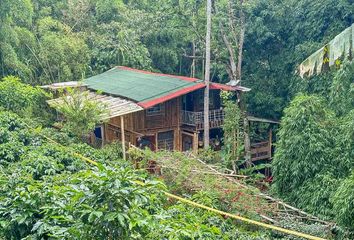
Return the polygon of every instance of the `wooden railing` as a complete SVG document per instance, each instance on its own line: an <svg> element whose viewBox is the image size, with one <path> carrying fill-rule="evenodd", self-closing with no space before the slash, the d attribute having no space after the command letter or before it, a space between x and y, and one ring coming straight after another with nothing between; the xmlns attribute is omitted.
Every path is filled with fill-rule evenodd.
<svg viewBox="0 0 354 240"><path fill-rule="evenodd" d="M270 159L271 157L271 147L269 141L264 141L266 142L261 142L252 144L251 147L251 159L252 161L256 161L266 159Z"/></svg>
<svg viewBox="0 0 354 240"><path fill-rule="evenodd" d="M181 123L187 125L191 126L195 126L198 129L203 129L204 127L204 112L203 112L182 111L181 112ZM218 128L222 126L224 121L225 114L223 110L219 109L215 109L217 110L210 110L209 113L209 122L210 128Z"/></svg>

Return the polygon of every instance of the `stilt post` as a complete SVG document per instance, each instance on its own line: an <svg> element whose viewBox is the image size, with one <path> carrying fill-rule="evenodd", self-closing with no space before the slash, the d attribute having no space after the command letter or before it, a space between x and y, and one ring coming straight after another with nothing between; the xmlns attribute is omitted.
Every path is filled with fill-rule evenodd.
<svg viewBox="0 0 354 240"><path fill-rule="evenodd" d="M125 141L125 136L124 121L124 117L122 116L120 117L121 123L121 135L122 147L123 159L126 160L126 156Z"/></svg>

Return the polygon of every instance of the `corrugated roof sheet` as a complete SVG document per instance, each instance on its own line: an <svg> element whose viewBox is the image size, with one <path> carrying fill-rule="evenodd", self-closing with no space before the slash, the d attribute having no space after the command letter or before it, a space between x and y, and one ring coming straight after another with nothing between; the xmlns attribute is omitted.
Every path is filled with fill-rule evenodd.
<svg viewBox="0 0 354 240"><path fill-rule="evenodd" d="M108 71L84 80L89 89L98 90L108 94L119 96L133 100L137 102L143 102L168 95L183 89L195 86L201 81L197 79L173 76L169 75L151 73L145 71L141 71L125 67L117 67Z"/></svg>
<svg viewBox="0 0 354 240"><path fill-rule="evenodd" d="M156 73L119 66L103 73L84 80L84 83L92 90L99 91L116 96L120 96L134 101L144 108L148 108L158 104L188 93L205 87L204 83L201 79L187 77ZM239 86L233 87L222 84L215 83L211 83L210 89L217 89L231 91L249 91L250 89Z"/></svg>
<svg viewBox="0 0 354 240"><path fill-rule="evenodd" d="M76 81L68 81L70 82L65 82L53 83L49 85L47 85L41 86L41 88L54 90L58 89L69 88L82 87L87 86L84 83Z"/></svg>
<svg viewBox="0 0 354 240"><path fill-rule="evenodd" d="M143 108L134 102L129 100L118 97L114 97L105 95L98 94L93 92L89 92L88 99L101 103L107 110L108 111L101 116L101 120L109 119L114 117L121 116L131 113L143 110ZM67 97L69 96L65 96L51 100L48 100L47 103L52 107L54 107L63 103L63 97ZM87 93L82 93L85 94Z"/></svg>
<svg viewBox="0 0 354 240"><path fill-rule="evenodd" d="M124 67L120 66L98 75L86 79L82 82L74 82L56 83L49 85L43 86L43 88L55 89L84 86L93 91L100 91L106 94L131 100L135 102L143 108L149 108L155 105L200 89L205 88L204 82L200 79L156 73ZM249 91L250 89L239 86L233 87L217 83L210 83L210 89L217 89L229 91Z"/></svg>
<svg viewBox="0 0 354 240"><path fill-rule="evenodd" d="M268 119L255 117L253 116L247 116L247 119L252 122L262 122L267 123L280 124L280 122L278 121Z"/></svg>

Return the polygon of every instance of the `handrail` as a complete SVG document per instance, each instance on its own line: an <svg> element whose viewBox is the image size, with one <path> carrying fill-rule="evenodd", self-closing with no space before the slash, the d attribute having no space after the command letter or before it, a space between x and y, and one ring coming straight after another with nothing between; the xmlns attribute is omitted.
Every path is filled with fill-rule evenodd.
<svg viewBox="0 0 354 240"><path fill-rule="evenodd" d="M181 122L184 124L196 126L205 124L204 123L204 112L201 111L197 112L191 111L181 110ZM225 114L223 110L221 109L215 109L209 111L209 122L222 122L224 119Z"/></svg>

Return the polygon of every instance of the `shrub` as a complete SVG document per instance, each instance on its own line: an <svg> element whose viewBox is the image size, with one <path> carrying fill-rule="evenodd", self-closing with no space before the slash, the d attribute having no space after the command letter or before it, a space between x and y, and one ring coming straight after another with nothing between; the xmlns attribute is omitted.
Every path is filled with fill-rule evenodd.
<svg viewBox="0 0 354 240"><path fill-rule="evenodd" d="M101 122L102 115L106 113L105 105L91 99L89 95L89 91L82 91L79 89L74 88L72 89L68 88L66 94L61 98L63 103L52 105L65 117L63 130L68 133L80 139L94 130L97 124Z"/></svg>
<svg viewBox="0 0 354 240"><path fill-rule="evenodd" d="M0 84L0 106L6 109L17 113L24 116L35 117L39 117L43 115L48 115L44 113L49 109L47 109L45 101L49 96L45 91L38 87L33 87L27 84L22 83L20 79L16 77L12 76L4 77Z"/></svg>
<svg viewBox="0 0 354 240"><path fill-rule="evenodd" d="M332 199L333 204L334 208L334 212L336 213L336 219L338 223L344 226L350 228L353 232L354 228L354 170L351 175L348 178L344 179L335 193Z"/></svg>
<svg viewBox="0 0 354 240"><path fill-rule="evenodd" d="M316 96L298 95L291 103L289 107L285 110L278 136L278 140L277 147L273 163L274 185L275 190L282 196L287 198L292 201L297 200L297 192L304 182L308 181L315 177L315 175L324 171L331 171L333 162L332 149L334 145L333 135L335 130L332 126L335 126L332 112L327 109L324 100Z"/></svg>

